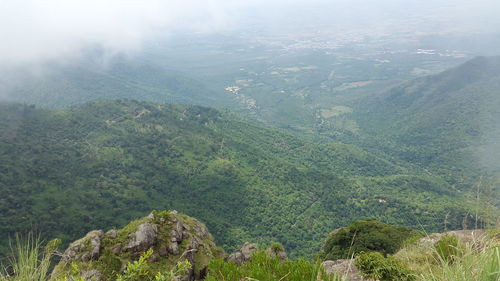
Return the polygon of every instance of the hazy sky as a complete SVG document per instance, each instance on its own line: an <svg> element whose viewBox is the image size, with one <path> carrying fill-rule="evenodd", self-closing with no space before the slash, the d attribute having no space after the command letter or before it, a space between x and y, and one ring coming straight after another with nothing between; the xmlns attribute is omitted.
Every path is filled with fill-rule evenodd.
<svg viewBox="0 0 500 281"><path fill-rule="evenodd" d="M145 41L159 36L163 37L180 30L187 32L208 32L235 29L251 22L261 21L274 29L291 24L293 19L302 23L321 19L325 22L345 26L362 24L368 27L386 19L419 16L425 17L428 13L442 13L444 18L451 24L461 24L465 27L478 25L485 30L495 30L499 25L500 1L486 0L467 1L463 0L348 0L182 0L0 0L0 64L7 65L11 64L34 63L49 59L77 56L83 47L99 46L111 53L120 52L133 52L139 50Z"/></svg>

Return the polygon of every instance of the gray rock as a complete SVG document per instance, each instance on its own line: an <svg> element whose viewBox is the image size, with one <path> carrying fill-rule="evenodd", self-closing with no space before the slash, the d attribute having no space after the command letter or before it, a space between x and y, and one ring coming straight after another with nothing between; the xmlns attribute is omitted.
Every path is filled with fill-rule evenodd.
<svg viewBox="0 0 500 281"><path fill-rule="evenodd" d="M144 223L139 226L137 231L129 235L129 241L128 245L124 249L124 251L129 251L137 253L145 251L155 244L157 240L157 233L158 229L157 225L152 224L148 223Z"/></svg>
<svg viewBox="0 0 500 281"><path fill-rule="evenodd" d="M91 256L89 252L86 252L82 254L80 258L81 261L83 262L87 262L91 260Z"/></svg>
<svg viewBox="0 0 500 281"><path fill-rule="evenodd" d="M102 231L101 232L100 230L98 234L93 236L90 241L91 243L91 251L90 253L91 259L97 260L100 256L100 253L101 239L103 235Z"/></svg>
<svg viewBox="0 0 500 281"><path fill-rule="evenodd" d="M180 253L180 251L177 243L175 242L173 242L169 244L167 248L168 252L174 255L176 255Z"/></svg>
<svg viewBox="0 0 500 281"><path fill-rule="evenodd" d="M360 270L356 267L354 263L354 259L341 259L333 261L329 260L322 263L323 268L324 267L327 274L337 274L343 276L345 276L347 281L365 281L361 274Z"/></svg>
<svg viewBox="0 0 500 281"><path fill-rule="evenodd" d="M198 239L199 238L195 236L195 238L194 236L189 247L191 249L197 249L201 246L203 246L203 242Z"/></svg>
<svg viewBox="0 0 500 281"><path fill-rule="evenodd" d="M87 271L82 271L81 275L84 279L86 281L100 281L102 277L102 273L97 270L85 270Z"/></svg>
<svg viewBox="0 0 500 281"><path fill-rule="evenodd" d="M208 263L212 257L224 255L216 247L211 235L203 224L195 220L187 218L183 215L174 215L165 217L162 223L159 216L152 220L147 217L143 218L137 223L135 229L125 228L121 230L110 230L105 234L101 231L92 231L83 238L71 244L65 252L64 257L53 271L50 281L61 280L71 275L71 262L75 261L81 263L82 275L85 270L85 281L104 281L105 276L99 272L106 264L97 263L93 261L105 252L110 252L115 255L109 262L114 263L117 257L121 262L121 271L125 270L128 261L132 262L149 249L155 249L153 255L149 257L148 262L160 264L173 269L177 260L188 260L193 267L182 274L178 280L183 281L201 280L206 276ZM126 229L128 237L124 242L122 235ZM248 248L242 251L247 254ZM170 242L172 237L176 242ZM242 254L242 260L246 256Z"/></svg>
<svg viewBox="0 0 500 281"><path fill-rule="evenodd" d="M112 229L108 231L104 234L107 236L113 239L117 237L117 231L114 229Z"/></svg>
<svg viewBox="0 0 500 281"><path fill-rule="evenodd" d="M258 248L257 244L253 243L245 242L245 243L240 250L230 255L226 260L229 262L236 262L236 264L240 265L250 260L253 253L258 250Z"/></svg>
<svg viewBox="0 0 500 281"><path fill-rule="evenodd" d="M177 222L174 226L171 231L171 241L174 242L179 242L183 240L183 234L182 229L183 231L183 225L181 222L177 221Z"/></svg>
<svg viewBox="0 0 500 281"><path fill-rule="evenodd" d="M76 260L80 260L86 262L92 259L98 259L100 255L101 240L103 236L103 232L100 230L90 232L83 238L72 243L63 254L63 258L65 261Z"/></svg>
<svg viewBox="0 0 500 281"><path fill-rule="evenodd" d="M434 233L420 239L418 243L420 245L428 247L431 247L437 243L443 236L448 235L455 235L460 242L465 243L469 243L475 241L480 241L485 234L485 230L479 229L473 230L461 230L451 231L443 233Z"/></svg>
<svg viewBox="0 0 500 281"><path fill-rule="evenodd" d="M254 252L258 250L258 245L254 243L250 243L246 242L240 250L240 251L245 258L245 259L249 260L251 256Z"/></svg>
<svg viewBox="0 0 500 281"><path fill-rule="evenodd" d="M112 252L114 255L118 255L120 254L122 249L120 245L117 245L112 248Z"/></svg>
<svg viewBox="0 0 500 281"><path fill-rule="evenodd" d="M201 224L197 224L197 226L196 224L194 228L196 232L196 233L199 237L203 237L207 236L208 232L209 233L207 228L205 228L207 227Z"/></svg>
<svg viewBox="0 0 500 281"><path fill-rule="evenodd" d="M287 260L287 255L285 251L280 249L281 250L276 250L269 247L265 251L266 255L272 257L277 257L283 262Z"/></svg>
<svg viewBox="0 0 500 281"><path fill-rule="evenodd" d="M165 257L167 256L169 251L167 247L168 246L163 245L159 248L158 252L161 257Z"/></svg>
<svg viewBox="0 0 500 281"><path fill-rule="evenodd" d="M159 261L160 259L160 255L158 253L154 253L148 258L148 262L150 263L154 263Z"/></svg>
<svg viewBox="0 0 500 281"><path fill-rule="evenodd" d="M185 224L186 225L183 225L184 230L189 231L191 231L191 227L189 225Z"/></svg>
<svg viewBox="0 0 500 281"><path fill-rule="evenodd" d="M246 261L241 253L242 252L237 252L230 254L226 259L227 262L236 262L237 265L240 265L244 263Z"/></svg>

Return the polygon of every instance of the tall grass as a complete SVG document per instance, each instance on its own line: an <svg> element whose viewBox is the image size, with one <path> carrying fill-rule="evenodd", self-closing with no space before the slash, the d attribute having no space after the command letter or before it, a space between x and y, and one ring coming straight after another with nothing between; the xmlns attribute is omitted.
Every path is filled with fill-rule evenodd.
<svg viewBox="0 0 500 281"><path fill-rule="evenodd" d="M422 273L421 280L432 281L500 281L500 246L497 246L479 251L475 251L471 245L467 245L461 249L461 255L450 262L446 259L438 255L437 258L438 263L437 266L430 267L428 271Z"/></svg>
<svg viewBox="0 0 500 281"><path fill-rule="evenodd" d="M30 234L27 239L22 239L16 236L16 242L12 249L12 258L10 258L8 266L3 268L0 274L0 281L45 281L49 280L49 270L51 267L51 259L60 243L60 240L56 239L51 241L45 246L43 252L39 238L37 240ZM156 272L154 276L149 276L147 269L147 260L154 252L150 248L147 252L143 253L137 261L129 262L123 273L116 276L116 281L144 281L148 280L161 281L170 281L183 274L187 270L191 268L191 264L187 260L183 262L178 262L171 271ZM83 281L84 277L80 275L80 270L77 263L72 263L72 271L70 276L65 276L57 281Z"/></svg>
<svg viewBox="0 0 500 281"><path fill-rule="evenodd" d="M0 272L0 281L47 281L52 258L56 249L60 242L59 240L53 240L44 247L42 247L40 239L31 234L30 234L24 239L17 234L14 245L11 245L12 254L8 259L7 265L2 265Z"/></svg>
<svg viewBox="0 0 500 281"><path fill-rule="evenodd" d="M405 262L414 271L418 281L500 281L500 244L497 240L484 237L467 243L449 243L443 246L443 242L438 246L413 244L408 246L393 257ZM259 251L252 256L252 260L240 266L232 262L227 262L221 259L212 260L206 281L233 281L237 280L270 281L340 281L345 280L345 276L327 275L320 263L314 263L304 260L282 261L278 258L266 255L264 251ZM12 247L12 256L8 261L8 265L0 267L0 281L45 281L49 279L50 262L60 241L54 239L43 248L40 240L30 234L25 240L17 236ZM170 280L176 273L172 271L167 275L159 273L155 280ZM452 251L443 251L443 247L453 247Z"/></svg>
<svg viewBox="0 0 500 281"><path fill-rule="evenodd" d="M419 281L500 281L500 243L494 239L485 236L469 242L445 245L451 249L443 251L443 244L438 243L438 247L417 245L411 245L401 251L397 255L398 258L406 262L417 274ZM449 254L443 254L444 252Z"/></svg>
<svg viewBox="0 0 500 281"><path fill-rule="evenodd" d="M300 259L292 261L282 261L276 257L270 257L263 251L258 251L252 255L252 259L239 267L233 262L227 262L221 259L217 259L212 261L209 266L209 272L206 281L231 281L240 280L263 281L339 281L346 280L342 277L337 275L327 275L320 263L312 263L306 260Z"/></svg>

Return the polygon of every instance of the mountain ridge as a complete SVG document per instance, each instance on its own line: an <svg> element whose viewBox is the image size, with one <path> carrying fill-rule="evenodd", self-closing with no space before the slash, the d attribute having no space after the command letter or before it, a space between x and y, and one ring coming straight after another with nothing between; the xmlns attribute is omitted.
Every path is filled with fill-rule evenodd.
<svg viewBox="0 0 500 281"><path fill-rule="evenodd" d="M487 154L496 155L500 133L498 122L500 115L500 57L478 57L457 67L441 73L405 82L365 101L356 114L356 119L361 128L366 132L366 142L372 137L377 140L379 149L391 155L409 162L415 163L431 171L444 175L450 171L454 171L447 178L451 184L456 184L463 189L471 186L481 175L500 174L499 163L492 160L487 163L483 160Z"/></svg>

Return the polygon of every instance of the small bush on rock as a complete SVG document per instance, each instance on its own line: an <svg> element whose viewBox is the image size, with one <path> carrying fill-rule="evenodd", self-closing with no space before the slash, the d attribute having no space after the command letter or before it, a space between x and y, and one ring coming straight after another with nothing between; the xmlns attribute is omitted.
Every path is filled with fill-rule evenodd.
<svg viewBox="0 0 500 281"><path fill-rule="evenodd" d="M416 276L406 267L394 257L385 257L381 254L377 252L370 252L366 253L363 253L357 256L355 260L355 264L358 269L362 271L364 277L378 280L383 281L412 281L416 280Z"/></svg>

